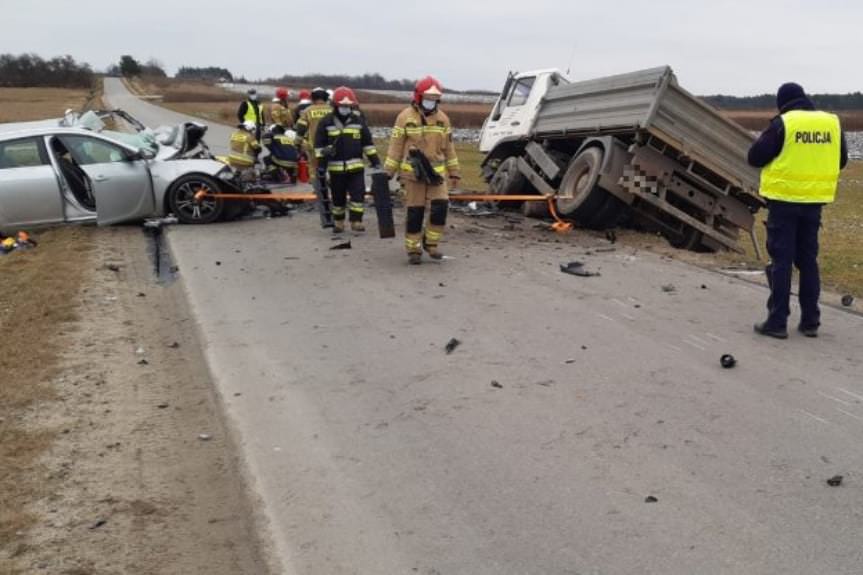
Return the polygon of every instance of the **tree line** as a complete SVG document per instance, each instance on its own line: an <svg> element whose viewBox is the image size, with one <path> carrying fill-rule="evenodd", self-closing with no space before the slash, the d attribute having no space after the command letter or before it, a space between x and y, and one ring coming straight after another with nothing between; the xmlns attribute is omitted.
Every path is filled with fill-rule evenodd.
<svg viewBox="0 0 863 575"><path fill-rule="evenodd" d="M69 88L90 88L94 81L94 73L88 64L76 62L74 58L68 55L46 59L34 54L0 54L0 87L46 87Z"/></svg>
<svg viewBox="0 0 863 575"><path fill-rule="evenodd" d="M741 97L725 95L715 95L703 97L705 101L721 109L732 110L761 109L776 109L776 96L772 94L761 95ZM835 111L856 110L863 110L863 92L844 94L814 94L810 96L816 108Z"/></svg>
<svg viewBox="0 0 863 575"><path fill-rule="evenodd" d="M332 87L345 85L355 89L368 90L394 90L398 91L413 90L415 81L407 79L389 80L377 73L353 76L349 75L329 74L285 75L278 78L265 79L265 83L308 87L317 86Z"/></svg>

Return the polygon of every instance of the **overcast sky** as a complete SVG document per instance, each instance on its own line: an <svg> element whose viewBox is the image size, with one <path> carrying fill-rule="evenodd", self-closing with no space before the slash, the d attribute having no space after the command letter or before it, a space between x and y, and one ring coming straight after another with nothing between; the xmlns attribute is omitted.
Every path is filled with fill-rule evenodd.
<svg viewBox="0 0 863 575"><path fill-rule="evenodd" d="M0 21L0 53L35 52L44 56L69 54L101 70L127 52L140 60L158 58L172 74L181 65L225 67L251 79L291 73L380 73L389 78L414 78L431 73L453 89L499 89L508 69L569 68L571 79L582 79L667 64L673 66L682 86L700 95L719 93L742 95L773 92L782 81L798 81L810 92L850 92L863 90L863 2L848 0L766 0L697 2L693 0L559 0L499 0L492 2L457 0L352 1L338 0L305 1L147 0L2 0L3 15Z"/></svg>

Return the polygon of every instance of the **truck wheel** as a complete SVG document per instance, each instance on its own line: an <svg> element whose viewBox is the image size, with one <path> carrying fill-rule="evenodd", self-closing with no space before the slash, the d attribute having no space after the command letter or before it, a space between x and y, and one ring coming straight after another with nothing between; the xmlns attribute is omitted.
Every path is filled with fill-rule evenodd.
<svg viewBox="0 0 863 575"><path fill-rule="evenodd" d="M716 247L706 244L703 232L687 226L684 231L676 234L667 234L667 239L672 246L678 249L682 249L692 251L699 253L713 253L717 251Z"/></svg>
<svg viewBox="0 0 863 575"><path fill-rule="evenodd" d="M206 198L200 201L195 199L195 195L200 191L204 191L208 193L216 193L220 190L218 185L211 177L204 175L193 174L181 177L173 183L167 194L168 205L170 210L182 224L208 224L214 222L220 218L224 209L224 203L223 199Z"/></svg>
<svg viewBox="0 0 863 575"><path fill-rule="evenodd" d="M599 228L609 225L608 222L616 218L620 206L609 200L617 200L597 184L604 154L600 147L590 147L583 150L570 162L559 187L559 196L556 202L558 212L563 216L574 219L583 226L590 228Z"/></svg>
<svg viewBox="0 0 863 575"><path fill-rule="evenodd" d="M547 201L528 201L523 203L521 209L523 216L538 219L543 219L551 217L551 215Z"/></svg>
<svg viewBox="0 0 863 575"><path fill-rule="evenodd" d="M510 156L501 162L494 174L489 182L489 190L492 195L514 195L531 194L535 193L533 188L529 183L527 179L518 169L518 159L514 156ZM501 207L510 207L515 208L519 207L520 202L504 202Z"/></svg>

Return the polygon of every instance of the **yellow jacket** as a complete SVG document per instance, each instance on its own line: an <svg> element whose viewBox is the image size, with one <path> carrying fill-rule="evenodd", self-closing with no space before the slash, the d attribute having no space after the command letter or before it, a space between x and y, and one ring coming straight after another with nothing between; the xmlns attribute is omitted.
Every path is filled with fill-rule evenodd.
<svg viewBox="0 0 863 575"><path fill-rule="evenodd" d="M414 181L416 180L411 164L405 161L410 150L417 149L424 153L431 163L436 172L442 176L446 174L452 177L459 177L460 168L452 137L452 128L448 116L439 109L426 117L414 104L398 114L392 133L384 167L388 174L400 173L401 177Z"/></svg>

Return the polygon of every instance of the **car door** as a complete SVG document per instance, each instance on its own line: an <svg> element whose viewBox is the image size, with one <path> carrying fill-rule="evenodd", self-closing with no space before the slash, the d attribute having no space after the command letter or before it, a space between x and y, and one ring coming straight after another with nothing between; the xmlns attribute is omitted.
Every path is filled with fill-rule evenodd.
<svg viewBox="0 0 863 575"><path fill-rule="evenodd" d="M150 172L147 161L126 148L108 140L94 136L65 134L58 137L68 149L76 162L84 170L91 180L96 205L97 221L102 225L138 220L155 215L155 200Z"/></svg>
<svg viewBox="0 0 863 575"><path fill-rule="evenodd" d="M49 160L42 138L30 137L0 141L0 228L8 230L60 223L64 220L63 202L58 178Z"/></svg>

